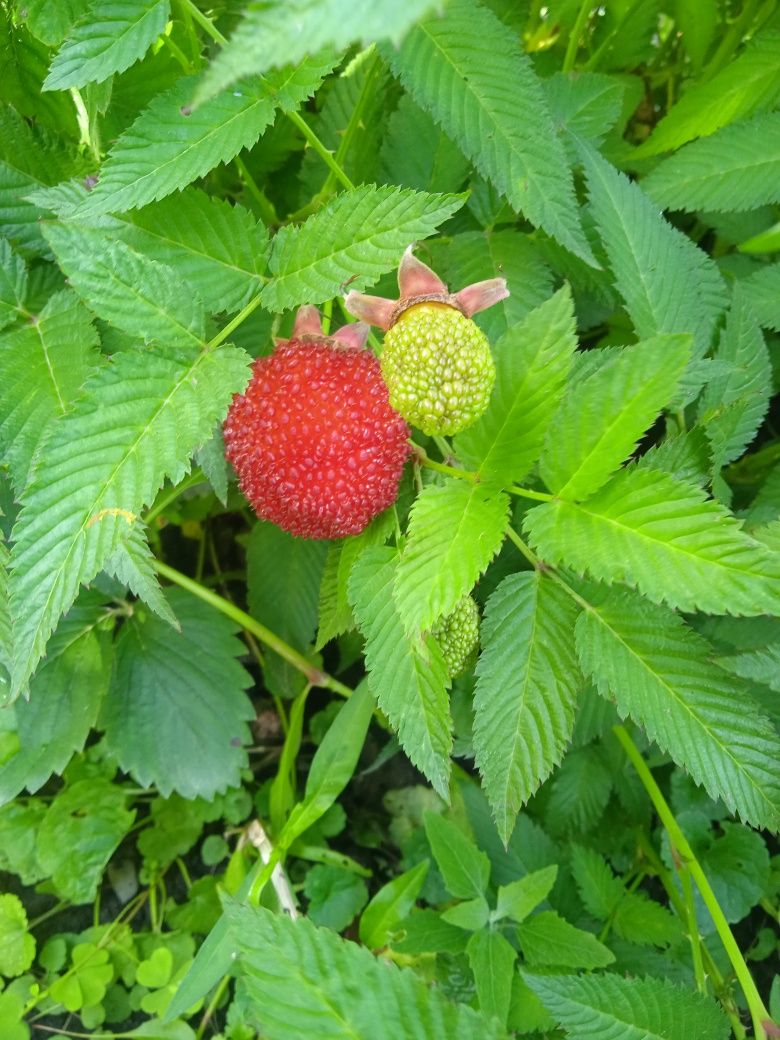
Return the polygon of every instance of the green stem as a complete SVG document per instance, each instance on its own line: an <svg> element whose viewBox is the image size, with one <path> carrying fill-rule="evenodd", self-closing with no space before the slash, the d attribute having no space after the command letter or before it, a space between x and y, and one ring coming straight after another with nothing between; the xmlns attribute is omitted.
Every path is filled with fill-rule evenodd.
<svg viewBox="0 0 780 1040"><path fill-rule="evenodd" d="M244 184L257 205L261 219L266 226L279 226L280 221L273 204L259 187L240 156L236 156L234 162Z"/></svg>
<svg viewBox="0 0 780 1040"><path fill-rule="evenodd" d="M304 137L309 145L320 157L337 180L348 190L353 190L355 186L329 149L324 144L314 131L300 115L297 111L288 111L286 114L288 118Z"/></svg>
<svg viewBox="0 0 780 1040"><path fill-rule="evenodd" d="M724 35L718 48L700 78L700 82L706 82L716 75L727 64L757 12L761 0L746 0L739 15L730 26Z"/></svg>
<svg viewBox="0 0 780 1040"><path fill-rule="evenodd" d="M201 484L207 483L207 479L201 470L197 469L192 473L157 499L154 504L143 517L144 523L148 526L174 501L186 491Z"/></svg>
<svg viewBox="0 0 780 1040"><path fill-rule="evenodd" d="M205 1031L219 1004L231 980L231 976L227 973L221 979L210 1001L203 1014L195 1035L195 1040L202 1040L205 1034Z"/></svg>
<svg viewBox="0 0 780 1040"><path fill-rule="evenodd" d="M591 14L592 6L591 0L583 0L574 25L569 36L562 69L563 73L568 73L573 69L579 47L579 42L586 23Z"/></svg>
<svg viewBox="0 0 780 1040"><path fill-rule="evenodd" d="M550 494L529 489L514 485L505 488L511 494L537 501L548 502L553 500L554 496Z"/></svg>
<svg viewBox="0 0 780 1040"><path fill-rule="evenodd" d="M261 296L259 293L211 340L205 346L205 351L211 351L225 341L261 304Z"/></svg>
<svg viewBox="0 0 780 1040"><path fill-rule="evenodd" d="M365 77L361 91L335 154L334 162L337 167L343 170L345 158L348 154L357 133L361 125L366 106L372 95L374 82L378 67L378 60L372 45L372 54L366 57L366 66ZM333 192L337 178L336 172L331 168L325 181L318 194L319 198L324 199Z"/></svg>
<svg viewBox="0 0 780 1040"><path fill-rule="evenodd" d="M161 576L191 593L204 602L215 608L251 634L302 673L310 684L331 690L345 697L351 696L352 690L328 674L318 669L303 655L297 651L278 636L233 603L159 560L155 560L155 567Z"/></svg>
<svg viewBox="0 0 780 1040"><path fill-rule="evenodd" d="M526 560L535 568L539 568L541 561L526 544L514 530L511 526L507 528L507 535Z"/></svg>
<svg viewBox="0 0 780 1040"><path fill-rule="evenodd" d="M471 483L477 483L479 478L476 473L442 463L432 459L428 456L424 448L412 441L410 443L419 463L425 467L449 476L468 481Z"/></svg>
<svg viewBox="0 0 780 1040"><path fill-rule="evenodd" d="M180 0L181 4L189 13L193 19L213 40L221 45L225 45L227 41L226 37L217 29L212 20L207 17L197 6L192 0Z"/></svg>
<svg viewBox="0 0 780 1040"><path fill-rule="evenodd" d="M707 993L706 981L703 963L699 930L696 914L693 886L690 873L686 866L681 864L678 872L685 902L686 914L686 924L691 948L694 971L698 991L703 994Z"/></svg>
<svg viewBox="0 0 780 1040"><path fill-rule="evenodd" d="M68 901L59 901L57 904L30 921L28 925L28 930L31 930L58 913L65 909L71 905Z"/></svg>
<svg viewBox="0 0 780 1040"><path fill-rule="evenodd" d="M670 838L676 852L693 879L710 914L721 941L745 996L751 1016L756 1040L767 1040L765 1025L772 1022L749 970L705 873L642 756L626 729L621 725L616 725L613 730L642 782Z"/></svg>

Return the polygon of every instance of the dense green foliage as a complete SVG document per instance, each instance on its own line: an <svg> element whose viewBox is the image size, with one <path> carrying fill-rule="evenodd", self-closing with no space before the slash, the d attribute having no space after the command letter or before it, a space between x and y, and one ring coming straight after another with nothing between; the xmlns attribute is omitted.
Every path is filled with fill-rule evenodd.
<svg viewBox="0 0 780 1040"><path fill-rule="evenodd" d="M763 1040L780 1035L778 944L780 789L780 442L772 399L780 376L780 6L773 0L404 0L0 0L0 1037L91 1036L170 1040L544 1038L548 1040ZM297 539L252 515L225 460L220 427L254 360L290 332L297 307L317 304L328 330L350 321L342 296L354 288L396 299L394 271L409 244L454 290L501 275L511 295L475 318L489 339L498 375L486 411L450 440L417 432L396 503L358 535L329 543ZM481 649L453 681L436 632L470 593L481 607Z"/></svg>

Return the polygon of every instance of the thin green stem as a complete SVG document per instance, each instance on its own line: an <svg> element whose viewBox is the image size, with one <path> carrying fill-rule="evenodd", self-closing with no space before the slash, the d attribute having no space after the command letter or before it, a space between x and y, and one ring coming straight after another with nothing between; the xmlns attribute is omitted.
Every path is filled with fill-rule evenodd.
<svg viewBox="0 0 780 1040"><path fill-rule="evenodd" d="M580 39L584 28L590 15L593 6L591 0L583 0L574 25L569 36L562 68L563 73L569 73L574 67L579 46Z"/></svg>
<svg viewBox="0 0 780 1040"><path fill-rule="evenodd" d="M514 485L505 488L508 492L517 496L543 502L548 502L554 499L553 495Z"/></svg>
<svg viewBox="0 0 780 1040"><path fill-rule="evenodd" d="M231 980L231 976L226 973L222 978L217 986L211 999L204 1012L195 1034L196 1040L202 1040L205 1034L205 1031L215 1012Z"/></svg>
<svg viewBox="0 0 780 1040"><path fill-rule="evenodd" d="M207 34L213 40L221 45L225 45L227 41L226 37L217 29L212 20L207 17L197 6L192 0L180 0L181 4L189 13L195 22L200 25Z"/></svg>
<svg viewBox="0 0 780 1040"><path fill-rule="evenodd" d="M212 339L205 346L205 351L209 351L214 349L226 340L261 304L261 296L259 293Z"/></svg>
<svg viewBox="0 0 780 1040"><path fill-rule="evenodd" d="M30 921L28 925L28 929L31 930L57 914L71 905L68 901L59 901L57 904Z"/></svg>
<svg viewBox="0 0 780 1040"><path fill-rule="evenodd" d="M155 560L155 566L159 574L171 582L188 591L204 602L215 608L251 634L260 642L267 646L303 674L312 685L327 688L345 697L351 696L352 690L327 673L318 669L309 660L274 633L224 597L200 584L161 561Z"/></svg>
<svg viewBox="0 0 780 1040"><path fill-rule="evenodd" d="M698 991L704 995L707 991L706 980L702 957L701 944L694 897L693 885L690 872L682 863L678 872L685 902L686 914L686 923L691 949L695 977Z"/></svg>
<svg viewBox="0 0 780 1040"><path fill-rule="evenodd" d="M428 456L424 448L412 441L411 445L420 465L449 476L468 481L471 483L477 483L479 478L476 473L442 463L432 459Z"/></svg>
<svg viewBox="0 0 780 1040"><path fill-rule="evenodd" d="M300 115L297 111L290 111L286 113L287 117L302 134L311 148L315 151L327 166L336 179L348 190L353 190L355 186L329 149L324 144L314 131Z"/></svg>
<svg viewBox="0 0 780 1040"><path fill-rule="evenodd" d="M256 203L261 219L266 226L274 226L279 225L280 221L273 204L259 187L240 156L235 156L234 163L245 186Z"/></svg>
<svg viewBox="0 0 780 1040"><path fill-rule="evenodd" d="M541 561L526 544L514 530L511 526L507 528L507 535L512 542L528 562L535 568L539 568Z"/></svg>
<svg viewBox="0 0 780 1040"><path fill-rule="evenodd" d="M360 127L367 104L372 95L375 77L379 65L375 50L372 45L371 54L366 57L366 65L365 78L360 93L340 142L334 158L335 165L343 170L345 159L349 152L355 137ZM317 196L323 199L332 193L336 183L337 176L333 168L331 168L323 185Z"/></svg>
<svg viewBox="0 0 780 1040"><path fill-rule="evenodd" d="M642 756L626 729L621 725L616 725L613 730L642 782L670 838L676 852L693 879L709 912L724 948L745 996L751 1016L756 1040L766 1040L767 1034L765 1026L771 1023L771 1019L706 875Z"/></svg>
<svg viewBox="0 0 780 1040"><path fill-rule="evenodd" d="M722 39L713 57L706 67L701 77L701 82L706 82L719 72L729 61L751 23L759 7L761 0L746 0L739 15L729 27Z"/></svg>

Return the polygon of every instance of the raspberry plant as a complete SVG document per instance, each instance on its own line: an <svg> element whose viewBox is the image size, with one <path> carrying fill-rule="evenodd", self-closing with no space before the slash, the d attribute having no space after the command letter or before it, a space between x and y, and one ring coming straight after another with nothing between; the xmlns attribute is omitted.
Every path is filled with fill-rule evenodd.
<svg viewBox="0 0 780 1040"><path fill-rule="evenodd" d="M0 1034L238 1040L311 1037L768 1039L780 1035L780 984L776 970L779 859L780 468L775 394L780 353L780 9L754 0L549 0L373 0L0 0Z"/></svg>

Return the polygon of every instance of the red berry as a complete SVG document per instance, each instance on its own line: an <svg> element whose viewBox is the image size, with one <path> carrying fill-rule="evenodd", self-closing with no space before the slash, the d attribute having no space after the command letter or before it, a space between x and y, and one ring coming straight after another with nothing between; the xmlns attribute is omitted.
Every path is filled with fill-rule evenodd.
<svg viewBox="0 0 780 1040"><path fill-rule="evenodd" d="M378 362L372 352L354 344L362 338L357 326L349 326L334 338L314 332L300 333L299 328L311 328L311 308L306 308L291 340L279 344L272 355L255 360L252 378L244 394L235 396L224 425L226 456L236 469L241 489L259 516L300 537L328 539L357 534L378 514L395 501L401 473L409 451L409 426L391 407Z"/></svg>

